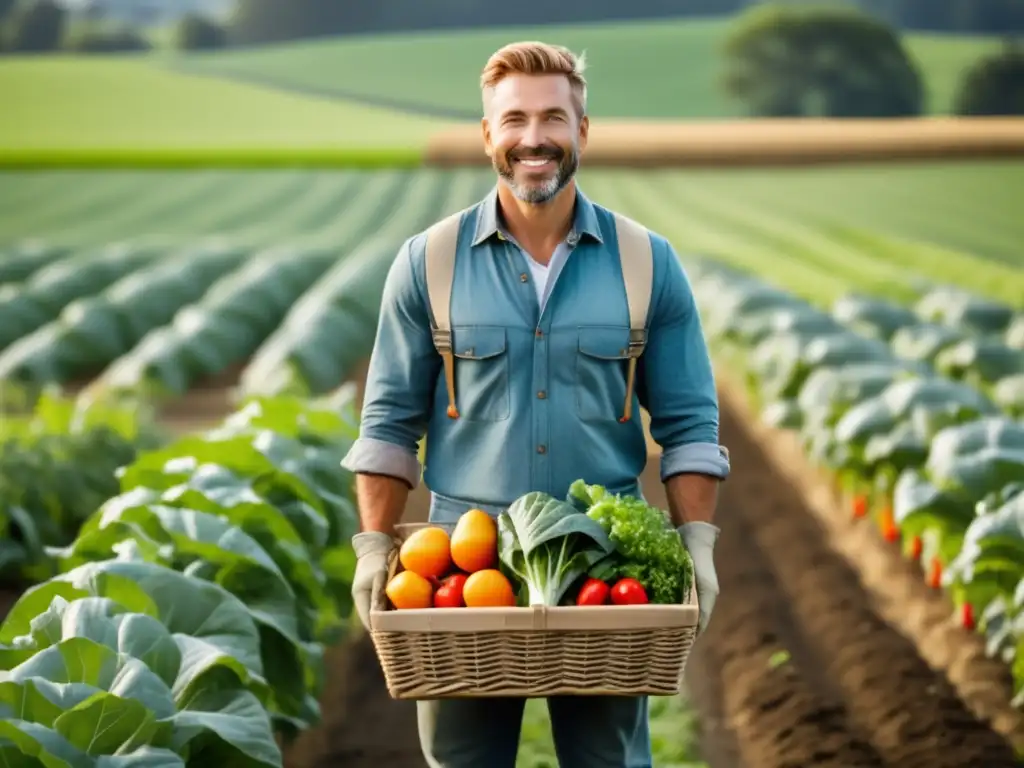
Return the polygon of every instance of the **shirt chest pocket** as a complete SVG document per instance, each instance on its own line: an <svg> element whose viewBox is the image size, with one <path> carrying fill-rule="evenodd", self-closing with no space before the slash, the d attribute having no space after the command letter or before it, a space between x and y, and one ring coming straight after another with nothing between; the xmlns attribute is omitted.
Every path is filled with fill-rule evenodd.
<svg viewBox="0 0 1024 768"><path fill-rule="evenodd" d="M576 404L578 417L585 421L617 421L622 414L626 391L626 381L628 357L629 328L625 326L595 326L579 328L576 361Z"/></svg>
<svg viewBox="0 0 1024 768"><path fill-rule="evenodd" d="M506 332L505 328L490 326L453 326L452 332L456 397L460 418L470 421L496 422L508 419L510 415L510 375Z"/></svg>

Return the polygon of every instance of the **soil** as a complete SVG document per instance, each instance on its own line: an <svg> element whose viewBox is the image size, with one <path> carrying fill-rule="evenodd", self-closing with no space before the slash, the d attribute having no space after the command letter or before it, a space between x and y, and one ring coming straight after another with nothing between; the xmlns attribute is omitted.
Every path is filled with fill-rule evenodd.
<svg viewBox="0 0 1024 768"><path fill-rule="evenodd" d="M583 163L586 167L606 166L663 168L669 166L789 166L805 164L944 159L1019 156L1024 150L1024 122L1017 118L974 119L938 118L926 120L856 120L803 119L739 120L720 122L627 121L601 120L593 122ZM474 123L445 126L429 136L424 162L439 167L491 164L483 150L478 127Z"/></svg>

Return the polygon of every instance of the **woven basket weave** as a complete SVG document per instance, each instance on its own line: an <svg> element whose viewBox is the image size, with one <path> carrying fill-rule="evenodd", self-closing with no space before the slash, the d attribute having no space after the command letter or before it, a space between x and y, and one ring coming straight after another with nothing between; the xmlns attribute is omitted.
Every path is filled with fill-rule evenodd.
<svg viewBox="0 0 1024 768"><path fill-rule="evenodd" d="M511 696L516 697L542 697L556 695L674 695L680 691L680 680L696 634L698 610L692 589L685 603L678 605L581 606L516 608L390 609L383 591L374 594L371 615L371 635L392 697L396 699L421 699ZM425 524L398 525L400 540ZM398 569L397 556L390 567L392 576Z"/></svg>

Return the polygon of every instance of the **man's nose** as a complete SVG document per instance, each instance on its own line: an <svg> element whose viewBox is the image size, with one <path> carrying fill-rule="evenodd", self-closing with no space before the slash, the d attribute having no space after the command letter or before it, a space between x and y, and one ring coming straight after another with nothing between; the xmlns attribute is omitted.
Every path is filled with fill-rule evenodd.
<svg viewBox="0 0 1024 768"><path fill-rule="evenodd" d="M536 122L532 122L527 125L522 138L522 144L527 147L532 148L539 148L545 144L543 133L540 124Z"/></svg>

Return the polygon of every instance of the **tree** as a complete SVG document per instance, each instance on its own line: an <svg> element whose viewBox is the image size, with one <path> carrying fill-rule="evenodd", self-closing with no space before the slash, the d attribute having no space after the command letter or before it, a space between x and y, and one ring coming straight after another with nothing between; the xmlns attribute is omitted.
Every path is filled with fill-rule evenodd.
<svg viewBox="0 0 1024 768"><path fill-rule="evenodd" d="M141 52L151 50L152 46L148 40L136 31L129 28L107 28L97 25L78 28L66 35L63 40L62 47L69 52L78 53L98 53Z"/></svg>
<svg viewBox="0 0 1024 768"><path fill-rule="evenodd" d="M755 6L740 16L724 47L725 72L721 81L727 94L744 104L752 115L771 117L897 117L921 114L924 100L924 89L920 73L905 49L896 31L884 22L853 8L784 6L773 3Z"/></svg>
<svg viewBox="0 0 1024 768"><path fill-rule="evenodd" d="M220 25L204 17L194 14L189 14L182 18L176 27L175 46L180 49L189 50L219 48L225 46L225 31Z"/></svg>
<svg viewBox="0 0 1024 768"><path fill-rule="evenodd" d="M967 116L995 116L1024 115L1024 47L1008 44L1003 50L980 59L967 70L961 80L954 102L955 114Z"/></svg>
<svg viewBox="0 0 1024 768"><path fill-rule="evenodd" d="M340 34L370 29L375 26L374 21L393 8L386 8L379 0L265 0L239 0L230 21L229 36L232 43L244 45Z"/></svg>
<svg viewBox="0 0 1024 768"><path fill-rule="evenodd" d="M44 52L53 51L59 48L64 32L66 17L65 10L50 0L36 0L32 2L16 4L10 12L5 26L6 40L6 50L13 52Z"/></svg>

